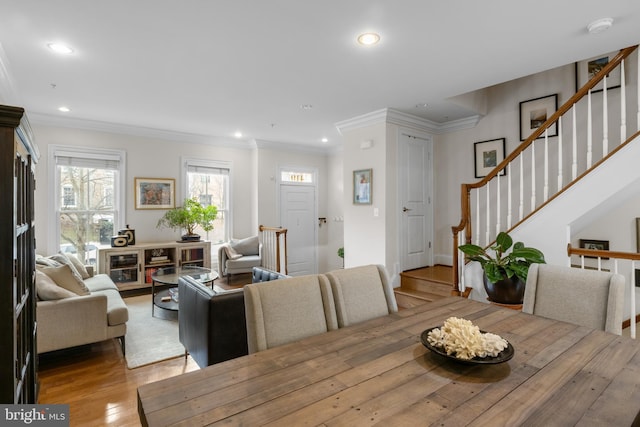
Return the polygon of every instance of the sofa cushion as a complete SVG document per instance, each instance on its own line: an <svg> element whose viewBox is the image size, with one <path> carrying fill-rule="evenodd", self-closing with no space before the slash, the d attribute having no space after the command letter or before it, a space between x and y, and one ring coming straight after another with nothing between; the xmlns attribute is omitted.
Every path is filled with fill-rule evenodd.
<svg viewBox="0 0 640 427"><path fill-rule="evenodd" d="M38 265L50 267L56 267L61 265L60 263L50 258L42 256L43 255L36 254L36 264Z"/></svg>
<svg viewBox="0 0 640 427"><path fill-rule="evenodd" d="M88 288L91 293L104 290L118 290L117 286L113 282L110 277L106 274L98 274L89 278L84 281L85 286Z"/></svg>
<svg viewBox="0 0 640 427"><path fill-rule="evenodd" d="M53 267L37 266L38 269L50 277L57 285L70 291L78 295L87 295L91 293L78 274L74 274L69 265L64 264L58 267Z"/></svg>
<svg viewBox="0 0 640 427"><path fill-rule="evenodd" d="M80 275L83 280L89 278L90 276L85 266L75 255L71 254L61 254L64 256L68 259L76 270Z"/></svg>
<svg viewBox="0 0 640 427"><path fill-rule="evenodd" d="M225 245L224 248L225 251L228 259L235 260L243 256L242 254L237 252L231 245Z"/></svg>
<svg viewBox="0 0 640 427"><path fill-rule="evenodd" d="M256 255L251 255L247 256L243 256L237 259L233 260L227 260L226 268L236 270L242 268L247 269L247 271L251 271L252 267L261 265L261 260L260 256Z"/></svg>
<svg viewBox="0 0 640 427"><path fill-rule="evenodd" d="M55 300L77 296L77 294L59 286L47 275L40 270L36 270L35 285L36 283L36 292L39 299L44 301L51 300Z"/></svg>
<svg viewBox="0 0 640 427"><path fill-rule="evenodd" d="M259 240L258 236L254 236L237 241L233 241L230 245L236 252L244 256L249 255L259 255Z"/></svg>
<svg viewBox="0 0 640 427"><path fill-rule="evenodd" d="M91 294L106 295L107 299L107 319L109 327L122 324L128 322L128 310L124 301L117 290L109 289L93 292Z"/></svg>
<svg viewBox="0 0 640 427"><path fill-rule="evenodd" d="M50 256L48 258L57 262L61 265L68 265L73 273L80 281L83 280L82 274L78 270L72 261L66 255L62 253L58 253ZM86 274L86 269L82 268L84 269Z"/></svg>

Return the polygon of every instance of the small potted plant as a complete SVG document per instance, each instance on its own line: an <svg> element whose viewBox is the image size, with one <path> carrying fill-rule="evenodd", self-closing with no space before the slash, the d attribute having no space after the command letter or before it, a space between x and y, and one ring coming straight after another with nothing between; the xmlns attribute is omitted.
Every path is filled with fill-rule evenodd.
<svg viewBox="0 0 640 427"><path fill-rule="evenodd" d="M183 206L177 207L169 210L158 220L157 227L160 228L166 227L176 230L183 229L187 231L182 237L182 241L196 241L200 240L200 235L196 234L194 230L196 226L200 226L205 231L210 231L214 228L213 223L217 216L217 207L213 205L205 206L201 205L195 198L191 199L185 199Z"/></svg>
<svg viewBox="0 0 640 427"><path fill-rule="evenodd" d="M540 250L526 246L521 242L513 243L512 239L506 232L499 232L494 245L489 248L494 255L478 245L470 244L460 245L459 249L465 254L468 260L476 261L480 263L484 271L484 286L491 301L504 304L522 304L529 266L533 263L545 263L544 255Z"/></svg>

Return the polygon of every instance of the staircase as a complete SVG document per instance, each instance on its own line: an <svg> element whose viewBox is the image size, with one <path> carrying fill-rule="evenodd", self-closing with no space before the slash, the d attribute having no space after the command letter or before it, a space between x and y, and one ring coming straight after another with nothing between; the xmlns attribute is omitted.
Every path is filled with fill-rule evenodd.
<svg viewBox="0 0 640 427"><path fill-rule="evenodd" d="M569 237L568 226L591 212L607 210L616 197L622 200L624 191L639 187L635 183L640 182L640 169L629 160L637 159L640 151L640 95L638 89L638 75L632 76L631 84L627 86L624 62L638 46L622 50L588 82L580 89L480 182L461 185L461 219L459 225L453 227L453 294L460 294L460 290L465 289L465 259L456 248L463 243L474 243L485 247L491 245L499 231L509 231L513 238L543 250L548 262L558 264L566 262L566 247ZM621 74L621 86L607 90L608 78L617 69ZM635 130L627 130L627 111L637 113Z"/></svg>
<svg viewBox="0 0 640 427"><path fill-rule="evenodd" d="M401 281L401 287L394 289L396 300L399 308L409 308L432 301L450 296L453 283L452 280L452 266L437 265L435 266L411 270L400 273Z"/></svg>

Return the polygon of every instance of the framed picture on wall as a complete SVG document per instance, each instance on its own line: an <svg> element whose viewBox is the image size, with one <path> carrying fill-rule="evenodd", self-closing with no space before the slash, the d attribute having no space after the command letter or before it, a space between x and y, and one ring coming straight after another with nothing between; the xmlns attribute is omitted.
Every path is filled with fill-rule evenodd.
<svg viewBox="0 0 640 427"><path fill-rule="evenodd" d="M603 240L581 239L580 238L579 243L580 248L596 250L609 251L609 241ZM585 256L585 258L595 258L597 257ZM608 259L610 258L604 257L601 259Z"/></svg>
<svg viewBox="0 0 640 427"><path fill-rule="evenodd" d="M353 170L353 204L360 205L367 205L372 203L372 169L365 169L361 170Z"/></svg>
<svg viewBox="0 0 640 427"><path fill-rule="evenodd" d="M524 141L550 117L558 110L558 98L557 94L551 95L520 102L520 140ZM548 128L548 137L557 136L557 123L554 124ZM545 137L543 133L539 138Z"/></svg>
<svg viewBox="0 0 640 427"><path fill-rule="evenodd" d="M505 137L491 140L478 142L474 143L475 173L475 178L481 178L485 176L505 159ZM507 174L504 168L499 174L500 176Z"/></svg>
<svg viewBox="0 0 640 427"><path fill-rule="evenodd" d="M171 209L175 207L175 179L169 178L135 178L134 195L135 193L135 209Z"/></svg>
<svg viewBox="0 0 640 427"><path fill-rule="evenodd" d="M592 78L618 54L618 50L581 61L575 63L576 85L576 92L581 88ZM621 87L621 67L617 66L607 77L607 90ZM592 90L592 93L603 91L604 84L601 80Z"/></svg>

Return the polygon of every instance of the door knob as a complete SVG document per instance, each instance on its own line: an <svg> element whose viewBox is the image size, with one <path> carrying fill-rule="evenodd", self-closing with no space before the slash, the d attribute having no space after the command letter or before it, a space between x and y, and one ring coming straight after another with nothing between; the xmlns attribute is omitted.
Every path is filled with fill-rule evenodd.
<svg viewBox="0 0 640 427"><path fill-rule="evenodd" d="M411 210L411 209L404 207L403 208L403 212L407 212Z"/></svg>

